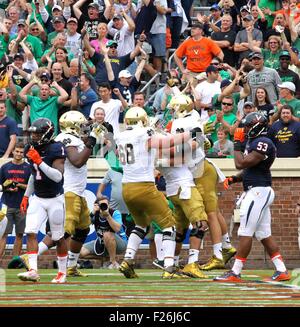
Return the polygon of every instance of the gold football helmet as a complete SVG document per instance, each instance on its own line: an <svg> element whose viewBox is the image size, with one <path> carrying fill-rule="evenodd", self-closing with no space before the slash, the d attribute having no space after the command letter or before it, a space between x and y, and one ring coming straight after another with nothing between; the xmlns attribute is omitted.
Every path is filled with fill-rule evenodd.
<svg viewBox="0 0 300 327"><path fill-rule="evenodd" d="M148 126L148 116L146 112L143 108L135 106L136 107L131 107L126 113L124 119L126 126L138 126L143 127Z"/></svg>
<svg viewBox="0 0 300 327"><path fill-rule="evenodd" d="M61 116L59 120L59 123L61 131L67 133L80 137L82 133L82 130L83 126L87 124L87 121L84 115L78 111L68 111Z"/></svg>
<svg viewBox="0 0 300 327"><path fill-rule="evenodd" d="M173 96L169 104L168 103L168 107L174 110L177 118L181 118L184 117L193 110L193 103L192 99L188 96L184 94L181 94Z"/></svg>

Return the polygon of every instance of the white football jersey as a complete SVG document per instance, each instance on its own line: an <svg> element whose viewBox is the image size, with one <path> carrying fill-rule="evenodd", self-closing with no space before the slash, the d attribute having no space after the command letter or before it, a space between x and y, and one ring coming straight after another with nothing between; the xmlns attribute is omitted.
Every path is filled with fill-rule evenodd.
<svg viewBox="0 0 300 327"><path fill-rule="evenodd" d="M178 118L173 120L172 124L171 133L174 134L189 131L196 127L200 127L203 131L203 127L201 119L198 113L194 110L192 110L192 112L188 115L182 118ZM192 169L199 163L204 160L205 156L203 145L200 145L193 153L192 157L188 163L186 164ZM204 142L204 138L203 136L203 140Z"/></svg>
<svg viewBox="0 0 300 327"><path fill-rule="evenodd" d="M83 194L86 188L87 180L87 166L86 164L79 168L75 167L69 160L67 156L64 167L64 193L69 191L74 193L80 196L84 196ZM60 133L55 139L55 141L59 141L63 143L66 148L72 146L77 148L80 153L85 147L84 142L79 138L71 134L64 133Z"/></svg>
<svg viewBox="0 0 300 327"><path fill-rule="evenodd" d="M165 179L166 183L166 192L167 196L172 196L177 194L180 186L182 190L186 188L191 188L189 187L195 186L193 179L193 176L191 172L186 165L184 165L180 167L158 167L159 170Z"/></svg>
<svg viewBox="0 0 300 327"><path fill-rule="evenodd" d="M147 182L154 182L154 165L156 150L152 149L148 150L147 147L147 142L151 135L152 130L142 127L135 127L132 129L128 129L118 134L115 139L118 147L119 159L123 167L123 174L122 183Z"/></svg>

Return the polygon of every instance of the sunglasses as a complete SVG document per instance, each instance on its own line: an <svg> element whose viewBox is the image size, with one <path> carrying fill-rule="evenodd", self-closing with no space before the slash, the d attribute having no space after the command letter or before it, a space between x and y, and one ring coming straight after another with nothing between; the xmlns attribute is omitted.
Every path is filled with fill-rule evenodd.
<svg viewBox="0 0 300 327"><path fill-rule="evenodd" d="M282 61L289 61L292 59L288 57L280 57L282 58L278 58Z"/></svg>
<svg viewBox="0 0 300 327"><path fill-rule="evenodd" d="M111 45L113 46L109 46L109 48L112 48L117 49L117 46L115 45Z"/></svg>
<svg viewBox="0 0 300 327"><path fill-rule="evenodd" d="M38 28L34 28L30 30L32 31L30 32L39 31L39 29Z"/></svg>
<svg viewBox="0 0 300 327"><path fill-rule="evenodd" d="M232 106L233 104L234 103L230 103L222 102L222 105L227 106Z"/></svg>
<svg viewBox="0 0 300 327"><path fill-rule="evenodd" d="M216 65L216 66L220 64L215 62L210 64L212 65Z"/></svg>

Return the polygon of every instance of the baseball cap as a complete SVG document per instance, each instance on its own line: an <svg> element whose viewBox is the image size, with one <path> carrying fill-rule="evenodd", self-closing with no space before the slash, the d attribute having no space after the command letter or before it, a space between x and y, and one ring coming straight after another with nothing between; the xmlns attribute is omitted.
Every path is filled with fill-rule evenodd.
<svg viewBox="0 0 300 327"><path fill-rule="evenodd" d="M65 21L63 17L61 16L57 16L55 17L54 17L52 22L55 23L60 22L65 23Z"/></svg>
<svg viewBox="0 0 300 327"><path fill-rule="evenodd" d="M115 14L112 19L113 20L117 19L122 20L123 20L123 19L122 15L118 14Z"/></svg>
<svg viewBox="0 0 300 327"><path fill-rule="evenodd" d="M62 11L62 7L58 5L54 5L52 8L52 12L56 9L60 11Z"/></svg>
<svg viewBox="0 0 300 327"><path fill-rule="evenodd" d="M248 101L244 103L243 107L249 106L254 107L254 106L253 102L249 101Z"/></svg>
<svg viewBox="0 0 300 327"><path fill-rule="evenodd" d="M203 24L197 21L197 22L192 23L192 28L198 28L203 29Z"/></svg>
<svg viewBox="0 0 300 327"><path fill-rule="evenodd" d="M14 60L18 58L22 59L23 61L24 59L24 58L23 54L20 53L16 53L13 58L14 58Z"/></svg>
<svg viewBox="0 0 300 327"><path fill-rule="evenodd" d="M19 19L17 25L19 26L20 25L27 26L26 21L24 19L20 19L20 21Z"/></svg>
<svg viewBox="0 0 300 327"><path fill-rule="evenodd" d="M210 11L215 10L221 10L221 9L218 4L214 4L210 7Z"/></svg>
<svg viewBox="0 0 300 327"><path fill-rule="evenodd" d="M96 3L93 2L89 4L88 7L92 7L98 10L99 10L99 5Z"/></svg>
<svg viewBox="0 0 300 327"><path fill-rule="evenodd" d="M201 80L207 79L207 76L205 72L203 72L199 73L196 77L196 79L200 81Z"/></svg>
<svg viewBox="0 0 300 327"><path fill-rule="evenodd" d="M76 22L74 23L78 24L78 20L74 17L70 17L67 21L67 23L72 22Z"/></svg>
<svg viewBox="0 0 300 327"><path fill-rule="evenodd" d="M258 58L263 59L263 55L259 52L256 52L252 53L251 59L256 58Z"/></svg>
<svg viewBox="0 0 300 327"><path fill-rule="evenodd" d="M248 6L245 5L240 8L240 12L244 11L248 11L246 12L250 13L250 10Z"/></svg>
<svg viewBox="0 0 300 327"><path fill-rule="evenodd" d="M252 15L247 15L242 19L244 20L253 21L254 19Z"/></svg>
<svg viewBox="0 0 300 327"><path fill-rule="evenodd" d="M293 92L297 91L296 90L295 84L292 82L283 82L283 83L278 85L279 88L285 88Z"/></svg>
<svg viewBox="0 0 300 327"><path fill-rule="evenodd" d="M231 81L228 79L224 79L221 81L220 88L226 87L231 84Z"/></svg>
<svg viewBox="0 0 300 327"><path fill-rule="evenodd" d="M117 41L113 40L111 40L107 42L106 47L117 46L118 45Z"/></svg>
<svg viewBox="0 0 300 327"><path fill-rule="evenodd" d="M218 68L217 67L213 65L209 65L206 70L206 74L207 74L211 72L218 72Z"/></svg>
<svg viewBox="0 0 300 327"><path fill-rule="evenodd" d="M121 78L121 77L128 78L132 77L131 73L127 70L121 70L119 73L118 77Z"/></svg>
<svg viewBox="0 0 300 327"><path fill-rule="evenodd" d="M283 50L283 52L282 50L279 56L279 58L282 57L287 57L291 58L290 54L287 50Z"/></svg>
<svg viewBox="0 0 300 327"><path fill-rule="evenodd" d="M50 75L47 73L45 72L40 75L40 79L45 78L48 80L50 80Z"/></svg>
<svg viewBox="0 0 300 327"><path fill-rule="evenodd" d="M292 51L298 55L299 54L299 50L295 47L291 47Z"/></svg>

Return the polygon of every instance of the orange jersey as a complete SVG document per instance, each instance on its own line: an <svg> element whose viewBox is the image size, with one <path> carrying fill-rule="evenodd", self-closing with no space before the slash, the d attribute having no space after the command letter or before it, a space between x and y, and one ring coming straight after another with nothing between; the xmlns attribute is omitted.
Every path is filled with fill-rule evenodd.
<svg viewBox="0 0 300 327"><path fill-rule="evenodd" d="M216 56L221 52L221 48L212 40L204 37L197 41L191 38L183 42L176 51L176 55L180 58L185 57L187 58L187 69L193 72L197 73L204 72L211 62L212 58Z"/></svg>

